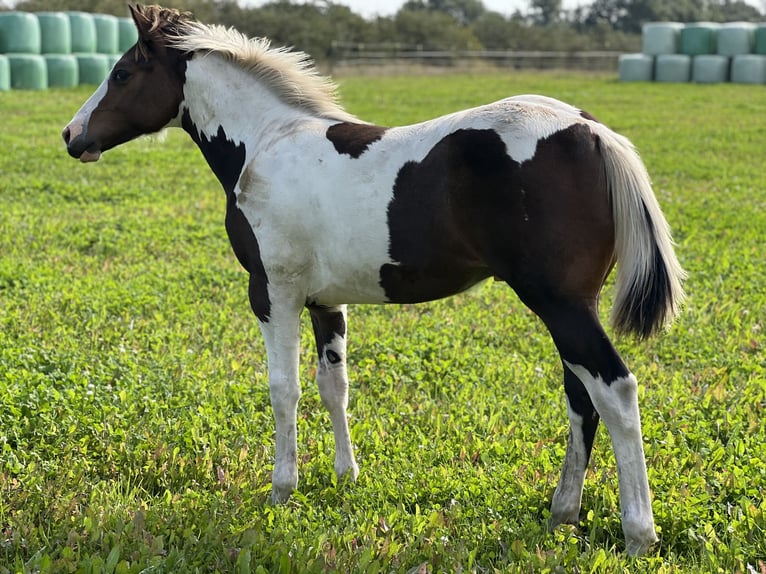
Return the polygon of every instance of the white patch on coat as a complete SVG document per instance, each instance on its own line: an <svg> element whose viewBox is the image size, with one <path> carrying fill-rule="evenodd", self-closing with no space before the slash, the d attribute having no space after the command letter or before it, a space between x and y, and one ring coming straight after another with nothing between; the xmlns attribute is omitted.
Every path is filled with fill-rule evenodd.
<svg viewBox="0 0 766 574"><path fill-rule="evenodd" d="M637 391L638 382L632 372L625 377L619 377L608 384L599 376L593 376L586 367L570 363L565 360L566 364L584 385L596 409L610 434L617 466L620 493L623 529L628 552L632 554L640 554L646 551L657 539L655 532L642 438Z"/></svg>
<svg viewBox="0 0 766 574"><path fill-rule="evenodd" d="M338 152L326 135L327 129L339 121L310 117L304 109L283 103L269 88L254 81L247 71L223 63L219 57L213 54L194 58L188 63L182 108L187 109L192 121L203 136L212 139L222 127L230 141L246 145L245 165L235 192L241 209L254 230L269 281L289 284L303 293L308 301L330 306L345 303L386 303L379 272L382 265L395 263L389 256L388 210L398 173L407 162L421 162L440 140L460 129L494 130L505 142L509 156L519 163L533 159L539 140L582 120L574 113L563 113L564 103L559 106L544 98L512 98L413 125L390 128L357 159Z"/></svg>

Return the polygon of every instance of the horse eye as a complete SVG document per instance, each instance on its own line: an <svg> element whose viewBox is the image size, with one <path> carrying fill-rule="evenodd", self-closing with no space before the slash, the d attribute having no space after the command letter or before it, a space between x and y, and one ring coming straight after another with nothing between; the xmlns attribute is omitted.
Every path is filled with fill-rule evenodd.
<svg viewBox="0 0 766 574"><path fill-rule="evenodd" d="M123 69L116 69L112 75L112 79L118 82L122 83L126 82L129 78L130 74L127 70Z"/></svg>

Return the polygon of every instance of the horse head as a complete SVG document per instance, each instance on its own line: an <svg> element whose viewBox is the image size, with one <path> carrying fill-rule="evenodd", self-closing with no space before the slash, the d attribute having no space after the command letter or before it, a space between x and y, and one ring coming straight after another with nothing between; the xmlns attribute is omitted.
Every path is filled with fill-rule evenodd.
<svg viewBox="0 0 766 574"><path fill-rule="evenodd" d="M186 64L191 55L171 46L168 39L183 34L183 26L190 14L154 6L144 7L138 5L129 7L138 32L138 41L116 63L107 77L61 132L69 154L83 162L97 161L103 152L142 135L157 132L177 118L182 99Z"/></svg>

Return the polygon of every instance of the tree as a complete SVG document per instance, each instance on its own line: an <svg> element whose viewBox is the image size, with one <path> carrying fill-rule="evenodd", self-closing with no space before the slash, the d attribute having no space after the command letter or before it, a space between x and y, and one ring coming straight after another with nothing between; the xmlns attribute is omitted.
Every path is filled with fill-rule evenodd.
<svg viewBox="0 0 766 574"><path fill-rule="evenodd" d="M415 11L427 10L444 13L451 16L460 23L465 25L474 22L486 12L486 8L481 0L408 0L402 8L402 10Z"/></svg>
<svg viewBox="0 0 766 574"><path fill-rule="evenodd" d="M562 10L562 0L531 0L531 5L533 13L532 15L534 23L543 26L547 26L559 21Z"/></svg>
<svg viewBox="0 0 766 574"><path fill-rule="evenodd" d="M439 11L428 11L402 9L393 17L398 41L403 44L416 45L426 50L453 50L480 49L481 45L470 29L462 25L449 14Z"/></svg>

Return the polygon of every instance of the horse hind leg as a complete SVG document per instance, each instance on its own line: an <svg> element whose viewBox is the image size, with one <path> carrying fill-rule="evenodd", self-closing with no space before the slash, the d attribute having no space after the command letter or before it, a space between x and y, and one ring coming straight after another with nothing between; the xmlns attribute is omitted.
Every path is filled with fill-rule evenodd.
<svg viewBox="0 0 766 574"><path fill-rule="evenodd" d="M564 383L570 428L565 457L560 479L553 496L551 507L551 526L554 527L559 524L577 524L579 520L584 482L586 472L599 422L599 417L583 384L568 367L564 364Z"/></svg>
<svg viewBox="0 0 766 574"><path fill-rule="evenodd" d="M323 405L328 409L332 422L336 452L334 466L338 479L346 477L353 481L357 478L359 471L353 452L347 420L348 390L349 386L346 363L346 305L335 307L309 306L318 354L318 363L316 379Z"/></svg>
<svg viewBox="0 0 766 574"><path fill-rule="evenodd" d="M564 504L574 499L576 491L580 490L585 460L583 454L588 451L587 440L595 431L595 424L586 427L583 413L587 415L590 402L609 432L616 460L621 504L622 523L628 554L642 554L657 540L654 524L642 439L636 379L624 364L601 327L594 304L571 304L550 307L539 313L548 326L566 369L575 376L587 393L588 401L574 380L565 375L565 381L569 380L568 395L569 406L576 416L570 418L574 423L562 477L563 482L557 490L559 495L554 497L552 513L565 518L573 518L573 511ZM579 397L579 406L572 403Z"/></svg>

